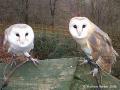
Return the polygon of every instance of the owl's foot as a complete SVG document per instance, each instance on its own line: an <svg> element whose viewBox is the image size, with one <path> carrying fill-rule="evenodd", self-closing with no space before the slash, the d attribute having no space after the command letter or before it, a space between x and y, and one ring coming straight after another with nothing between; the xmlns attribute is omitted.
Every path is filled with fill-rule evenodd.
<svg viewBox="0 0 120 90"><path fill-rule="evenodd" d="M37 66L38 63L39 65L39 61L38 60L31 57L30 56L28 61L32 61L35 66Z"/></svg>
<svg viewBox="0 0 120 90"><path fill-rule="evenodd" d="M84 60L81 64L80 62L80 66L88 63L88 60L84 59Z"/></svg>
<svg viewBox="0 0 120 90"><path fill-rule="evenodd" d="M39 64L39 61L37 59L31 58L31 60L35 65Z"/></svg>
<svg viewBox="0 0 120 90"><path fill-rule="evenodd" d="M97 76L99 70L97 69L99 68L94 68L91 72L90 70L90 74L92 74L94 76L92 77Z"/></svg>
<svg viewBox="0 0 120 90"><path fill-rule="evenodd" d="M12 60L10 64L12 66L16 65L14 66L18 65L17 64L15 60Z"/></svg>
<svg viewBox="0 0 120 90"><path fill-rule="evenodd" d="M17 65L15 57L17 55L13 55L11 59L10 64L12 66L16 66Z"/></svg>

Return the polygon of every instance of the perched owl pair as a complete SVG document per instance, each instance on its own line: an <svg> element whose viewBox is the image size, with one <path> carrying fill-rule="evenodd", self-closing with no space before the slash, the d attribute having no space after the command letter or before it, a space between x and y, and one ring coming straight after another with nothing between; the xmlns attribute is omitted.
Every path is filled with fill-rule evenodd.
<svg viewBox="0 0 120 90"><path fill-rule="evenodd" d="M98 72L99 67L104 71L108 72L109 74L111 71L112 64L116 61L116 56L118 56L118 54L114 49L112 45L111 40L108 35L108 34L104 32L98 27L87 18L85 17L73 17L70 21L69 26L69 30L72 36L81 47L82 51L83 50L87 57L87 61L86 59L83 63L89 63L93 65L95 68L90 72L94 75L92 76L96 76Z"/></svg>
<svg viewBox="0 0 120 90"><path fill-rule="evenodd" d="M95 65L95 67L93 71L92 72L94 77L96 75L98 71L98 67L99 67L103 70L108 72L112 72L111 71L112 64L116 61L116 56L118 56L117 52L114 50L112 45L111 40L108 35L99 28L88 19L89 18L83 17L73 17L70 21L69 26L69 30L72 36L76 41L79 45L80 43L81 48L85 53L87 55L88 59L84 61L84 63L88 63L89 62ZM4 45L7 46L8 50L8 52L12 53L14 55L18 55L22 54L26 56L29 60L32 60L34 64L39 61L35 60L37 59L33 59L29 53L32 48L33 50L34 44L34 33L32 29L29 25L23 24L14 24L5 30L5 32Z"/></svg>

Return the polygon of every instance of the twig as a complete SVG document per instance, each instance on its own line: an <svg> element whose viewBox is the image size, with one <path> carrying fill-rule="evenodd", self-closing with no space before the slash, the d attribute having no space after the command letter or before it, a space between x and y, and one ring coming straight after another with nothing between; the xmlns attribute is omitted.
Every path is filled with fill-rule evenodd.
<svg viewBox="0 0 120 90"><path fill-rule="evenodd" d="M9 81L9 80L17 69L27 62L27 60L25 60L25 61L17 65L16 66L12 71L9 71L11 72L7 75L6 76L4 79L1 89L2 90L3 90L3 88L7 86Z"/></svg>

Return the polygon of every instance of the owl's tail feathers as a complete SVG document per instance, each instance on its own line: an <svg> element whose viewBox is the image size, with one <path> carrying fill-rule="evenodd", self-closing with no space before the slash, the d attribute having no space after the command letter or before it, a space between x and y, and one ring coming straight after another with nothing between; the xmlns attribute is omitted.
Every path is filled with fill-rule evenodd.
<svg viewBox="0 0 120 90"><path fill-rule="evenodd" d="M111 73L112 63L112 61L106 58L99 57L99 58L96 62L97 64L102 70L108 72L106 73Z"/></svg>

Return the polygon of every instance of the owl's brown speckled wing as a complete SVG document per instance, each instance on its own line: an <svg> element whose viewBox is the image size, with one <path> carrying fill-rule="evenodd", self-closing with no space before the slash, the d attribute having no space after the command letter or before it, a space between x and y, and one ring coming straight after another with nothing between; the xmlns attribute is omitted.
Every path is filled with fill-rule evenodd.
<svg viewBox="0 0 120 90"><path fill-rule="evenodd" d="M114 50L110 39L108 35L102 31L101 30L97 30L93 32L90 36L88 40L90 45L92 49L92 56L98 65L101 69L110 73L111 71L112 63L113 65L114 61L116 61L116 56L118 55L116 51Z"/></svg>

